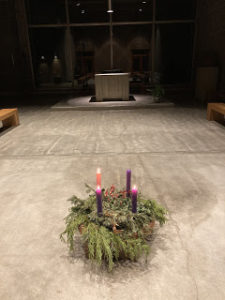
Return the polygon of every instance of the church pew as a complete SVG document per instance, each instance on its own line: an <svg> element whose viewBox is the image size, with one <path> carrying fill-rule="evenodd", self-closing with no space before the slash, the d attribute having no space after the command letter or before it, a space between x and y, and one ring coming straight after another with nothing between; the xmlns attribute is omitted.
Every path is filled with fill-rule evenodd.
<svg viewBox="0 0 225 300"><path fill-rule="evenodd" d="M225 103L208 103L207 112L207 120L212 121L224 121L225 111Z"/></svg>
<svg viewBox="0 0 225 300"><path fill-rule="evenodd" d="M12 108L14 109L0 109L0 121L2 121L3 125L3 127L18 126L19 124L19 120L18 109L16 108Z"/></svg>

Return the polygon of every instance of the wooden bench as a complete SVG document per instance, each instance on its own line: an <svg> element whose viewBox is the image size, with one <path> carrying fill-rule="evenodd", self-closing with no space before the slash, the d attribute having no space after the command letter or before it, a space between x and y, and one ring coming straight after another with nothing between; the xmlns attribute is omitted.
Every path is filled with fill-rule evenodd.
<svg viewBox="0 0 225 300"><path fill-rule="evenodd" d="M224 121L225 111L225 103L210 103L208 104L207 113L207 120L211 121L215 120L216 121Z"/></svg>
<svg viewBox="0 0 225 300"><path fill-rule="evenodd" d="M0 109L0 121L2 121L3 125L3 127L15 126L19 125L19 121L18 110L17 108L12 108L14 109Z"/></svg>

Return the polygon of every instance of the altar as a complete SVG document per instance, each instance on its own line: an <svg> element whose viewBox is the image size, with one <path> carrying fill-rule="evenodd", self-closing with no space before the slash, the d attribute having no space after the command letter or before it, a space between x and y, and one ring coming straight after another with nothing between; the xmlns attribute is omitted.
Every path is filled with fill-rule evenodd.
<svg viewBox="0 0 225 300"><path fill-rule="evenodd" d="M124 100L128 101L129 99L129 73L108 73L106 74L95 74L95 85L96 101L111 100Z"/></svg>

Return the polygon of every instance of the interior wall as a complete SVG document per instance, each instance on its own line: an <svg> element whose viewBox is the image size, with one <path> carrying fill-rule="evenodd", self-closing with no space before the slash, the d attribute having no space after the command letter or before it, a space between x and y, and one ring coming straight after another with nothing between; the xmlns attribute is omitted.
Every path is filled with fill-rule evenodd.
<svg viewBox="0 0 225 300"><path fill-rule="evenodd" d="M16 24L16 17L15 15L13 1L0 1L0 43L1 47L0 64L0 92L8 91L12 89L16 90L20 89L22 81L22 76L20 76L19 71L21 69L22 63L21 51L19 45Z"/></svg>
<svg viewBox="0 0 225 300"><path fill-rule="evenodd" d="M185 83L187 84L191 82L192 59L193 51L193 35L194 29L192 24L161 24L156 26L155 47L155 70L160 73L161 83L166 84L181 84Z"/></svg>
<svg viewBox="0 0 225 300"><path fill-rule="evenodd" d="M220 70L219 90L225 92L225 0L199 0L198 7L198 15L197 22L198 30L196 48L196 66L205 66L218 65Z"/></svg>
<svg viewBox="0 0 225 300"><path fill-rule="evenodd" d="M33 89L33 80L29 52L29 39L27 33L25 10L23 0L5 0L0 2L0 43L1 47L0 64L0 94L4 95L21 93Z"/></svg>

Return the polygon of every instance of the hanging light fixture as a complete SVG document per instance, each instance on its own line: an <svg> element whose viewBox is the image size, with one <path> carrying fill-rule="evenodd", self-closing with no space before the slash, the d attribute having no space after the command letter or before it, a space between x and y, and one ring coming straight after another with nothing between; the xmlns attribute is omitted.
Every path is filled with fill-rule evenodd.
<svg viewBox="0 0 225 300"><path fill-rule="evenodd" d="M112 8L112 0L108 0L108 8L107 13L113 13L114 12Z"/></svg>

